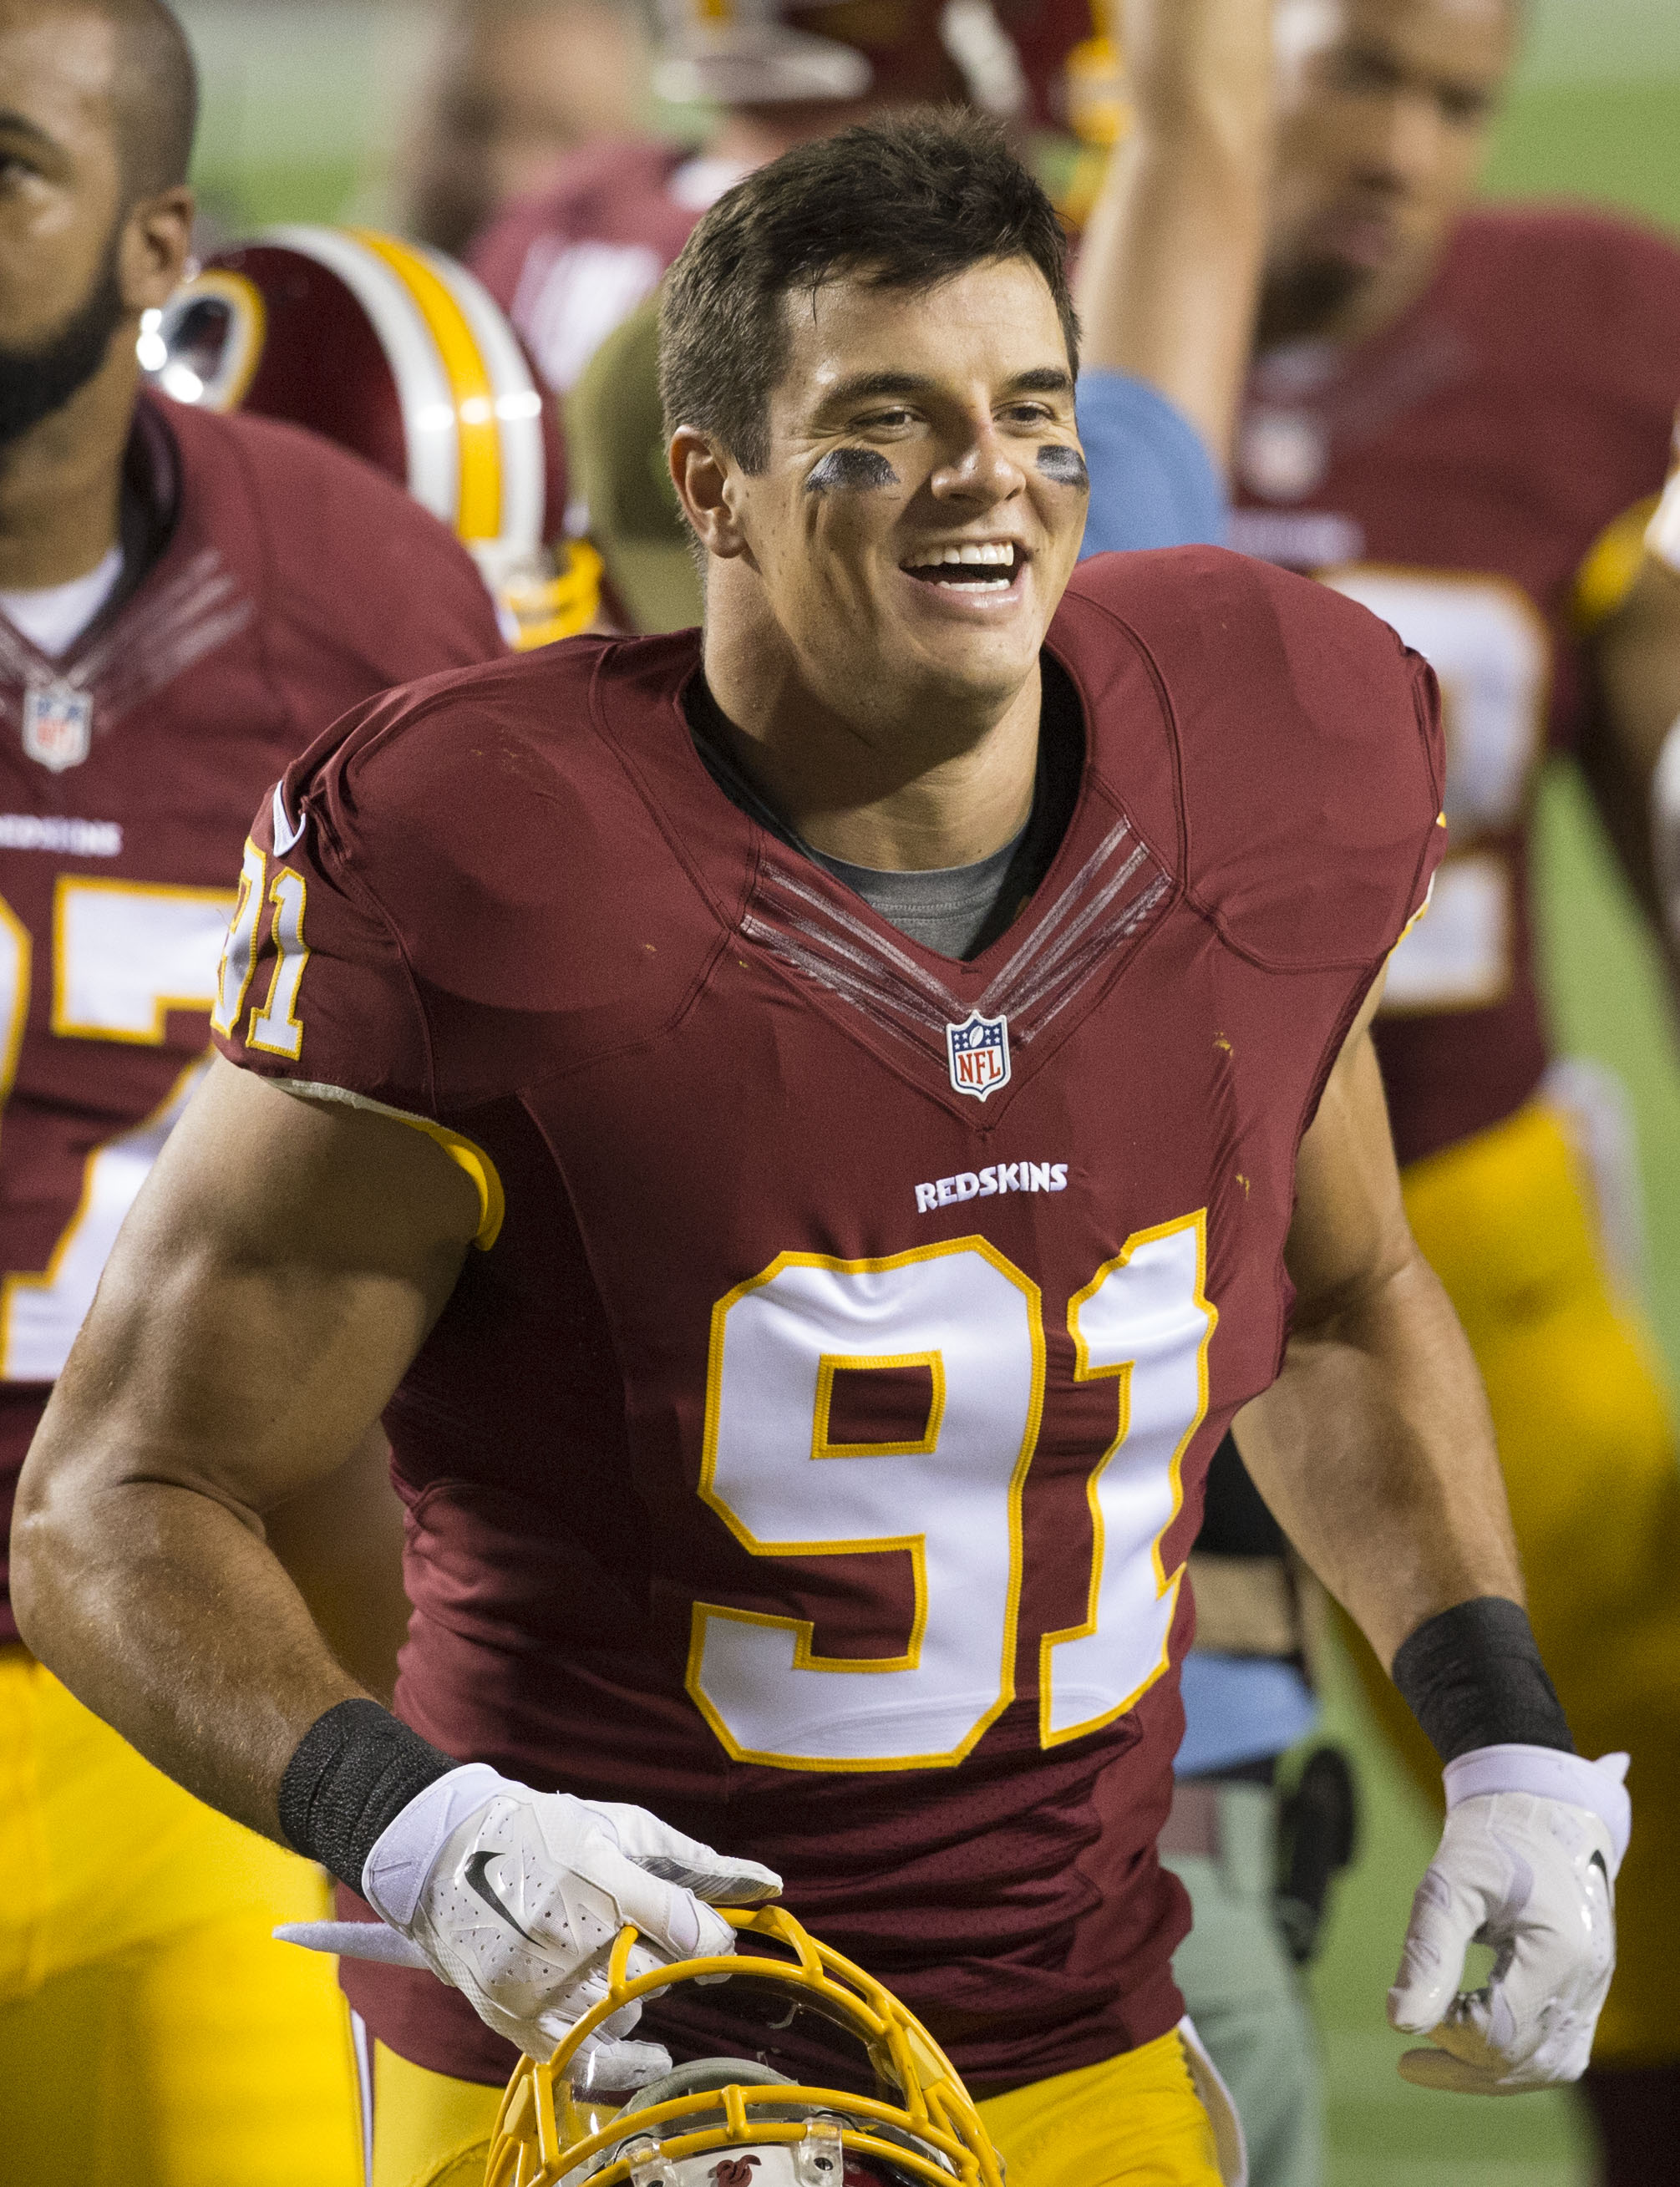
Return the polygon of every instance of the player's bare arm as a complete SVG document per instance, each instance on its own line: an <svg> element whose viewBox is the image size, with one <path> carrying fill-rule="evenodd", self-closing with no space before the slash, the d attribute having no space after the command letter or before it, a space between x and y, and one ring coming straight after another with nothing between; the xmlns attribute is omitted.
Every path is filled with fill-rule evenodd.
<svg viewBox="0 0 1680 2187"><path fill-rule="evenodd" d="M55 1391L20 1487L14 1581L20 1625L39 1656L160 1768L249 1825L277 1838L279 1778L301 1738L326 1708L362 1690L335 1661L264 1537L262 1515L332 1478L362 1443L451 1289L479 1218L474 1188L430 1139L386 1118L295 1099L219 1061L160 1157L105 1270L95 1306Z"/></svg>
<svg viewBox="0 0 1680 2187"><path fill-rule="evenodd" d="M1469 2093L1537 2085L1582 2072L1614 1959L1610 1886L1627 1836L1619 1764L1595 1767L1577 1760L1521 1614L1522 1583L1486 1397L1462 1328L1407 1228L1370 1026L1382 990L1379 981L1345 1043L1297 1161L1297 1210L1285 1256L1297 1299L1283 1372L1239 1416L1243 1454L1281 1524L1361 1627L1447 1759L1448 1823L1441 1852L1418 1895L1389 2011L1396 2027L1431 2033L1432 2049L1407 2054L1401 2070L1419 2083ZM1465 1946L1479 1933L1508 1949L1488 1990L1456 1995ZM1586 1956L1553 1960L1547 1937L1558 1926L1587 1940ZM1501 1897L1524 1868L1540 1885Z"/></svg>
<svg viewBox="0 0 1680 2187"><path fill-rule="evenodd" d="M1242 1413L1237 1426L1245 1458L1281 1524L1325 1583L1357 1620L1385 1664L1425 1618L1482 1594L1524 1599L1503 1483L1483 1388L1455 1314L1412 1239L1406 1220L1370 1026L1382 992L1379 983L1367 1000L1332 1072L1317 1117L1302 1144L1297 1167L1298 1203L1285 1257L1297 1296L1284 1369L1276 1383Z"/></svg>
<svg viewBox="0 0 1680 2187"><path fill-rule="evenodd" d="M95 1306L55 1391L20 1483L13 1541L14 1597L20 1628L43 1661L147 1757L206 1801L281 1842L296 1842L312 1788L297 1789L299 1757L341 1757L345 1703L375 1750L351 1836L383 1847L390 1836L366 1819L379 1794L408 1830L393 1857L399 1869L422 1841L435 1853L487 1813L502 1832L526 1830L560 1893L593 1892L612 1926L629 1918L673 1951L731 1949L729 1931L662 1875L679 1873L727 1901L763 1895L776 1879L752 1862L729 1864L639 1811L537 1795L481 1766L460 1770L386 1715L338 1661L264 1535L263 1514L331 1481L365 1448L388 1399L448 1297L484 1213L477 1188L430 1137L353 1106L294 1098L219 1061L149 1176L106 1269ZM537 1985L517 1987L508 2006L478 1994L444 1938L423 1926L410 1959L458 1982L503 2032L542 2055L588 2002L598 1969L549 2010L570 1942L562 1917ZM357 1858L337 1863L387 1913ZM422 1926L431 1910L416 1887L403 1915Z"/></svg>
<svg viewBox="0 0 1680 2187"><path fill-rule="evenodd" d="M1122 14L1123 45L1133 109L1131 127L1109 171L1082 240L1076 287L1086 366L1109 367L1152 382L1190 419L1222 462L1228 453L1248 356L1264 239L1272 126L1272 0L1130 0Z"/></svg>
<svg viewBox="0 0 1680 2187"><path fill-rule="evenodd" d="M1593 649L1599 698L1582 753L1582 764L1621 863L1666 951L1672 983L1680 994L1680 572L1655 554L1649 554L1625 599L1595 635Z"/></svg>

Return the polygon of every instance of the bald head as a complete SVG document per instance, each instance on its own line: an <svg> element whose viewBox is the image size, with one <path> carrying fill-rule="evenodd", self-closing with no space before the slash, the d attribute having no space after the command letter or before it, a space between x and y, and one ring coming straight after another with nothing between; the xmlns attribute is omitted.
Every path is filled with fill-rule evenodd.
<svg viewBox="0 0 1680 2187"><path fill-rule="evenodd" d="M125 182L131 200L152 195L187 181L197 122L199 93L196 65L184 31L171 10L160 0L59 0L64 11L93 14L112 23L118 33L119 67L113 102Z"/></svg>
<svg viewBox="0 0 1680 2187"><path fill-rule="evenodd" d="M138 374L133 340L144 312L161 306L177 284L190 243L194 202L183 178L190 156L195 102L194 70L178 25L160 0L0 0L0 449L13 451L27 436L107 433L119 462Z"/></svg>

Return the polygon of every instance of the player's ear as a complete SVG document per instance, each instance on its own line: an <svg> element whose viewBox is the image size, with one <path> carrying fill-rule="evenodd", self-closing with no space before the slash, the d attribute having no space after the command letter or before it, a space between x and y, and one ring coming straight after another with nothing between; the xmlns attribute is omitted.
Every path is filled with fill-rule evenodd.
<svg viewBox="0 0 1680 2187"><path fill-rule="evenodd" d="M183 278L189 254L195 208L193 192L183 184L138 201L131 207L126 220L119 248L118 274L124 303L131 312L161 308Z"/></svg>
<svg viewBox="0 0 1680 2187"><path fill-rule="evenodd" d="M711 439L692 428L680 426L671 437L668 456L673 483L690 526L708 553L721 559L732 559L747 552L747 543L736 516L735 495L729 491L734 468L727 455Z"/></svg>

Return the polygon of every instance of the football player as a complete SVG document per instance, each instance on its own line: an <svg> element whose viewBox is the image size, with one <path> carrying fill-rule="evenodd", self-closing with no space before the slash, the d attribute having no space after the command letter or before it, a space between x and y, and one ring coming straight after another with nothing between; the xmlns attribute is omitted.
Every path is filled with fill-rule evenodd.
<svg viewBox="0 0 1680 2187"><path fill-rule="evenodd" d="M1213 2183L1221 2174L1170 1971L1185 1899L1154 1858L1181 1723L1175 1673L1191 1619L1180 1578L1210 1453L1237 1412L1266 1495L1398 1678L1449 1763L1449 1813L1391 1993L1413 2078L1472 2091L1543 2085L1580 2072L1613 1958L1612 1886L1629 1825L1619 1765L1577 1757L1527 1627L1488 1420L1462 1335L1406 1228L1368 1029L1388 953L1421 908L1445 840L1433 678L1374 616L1326 588L1213 548L1076 559L1087 492L1072 405L1077 340L1056 215L989 124L933 117L845 132L761 168L701 222L666 290L663 374L674 476L709 571L704 632L559 645L358 707L261 801L211 1019L224 1051L133 1210L25 1469L13 1552L22 1628L71 1687L201 1796L329 1866L379 1925L346 1982L373 2037L374 2180L424 2178L487 2134L515 2048L541 2057L607 1993L615 1931L636 1926L635 1975L733 1942L716 1909L775 1894L900 1991L972 2083L1015 2181ZM383 1414L409 1512L410 1633L393 1714L335 1662L261 1538L261 1512L334 1470ZM687 2055L716 2052L714 2012L699 1988L643 2031ZM1474 1934L1498 1948L1489 1984L1457 1993ZM633 2036L630 2007L589 2023L602 2044Z"/></svg>
<svg viewBox="0 0 1680 2187"><path fill-rule="evenodd" d="M432 74L399 153L397 185L406 227L418 240L456 256L508 203L539 189L568 155L593 138L624 136L635 127L646 98L647 43L636 12L625 0L457 0L446 21Z"/></svg>
<svg viewBox="0 0 1680 2187"><path fill-rule="evenodd" d="M653 292L703 212L744 174L794 144L834 131L887 105L1026 96L1014 51L986 0L954 8L935 0L752 0L720 10L705 0L662 0L662 41L654 81L664 95L682 102L705 101L719 117L700 149L647 136L582 147L538 194L510 207L479 237L469 261L519 329L548 386L562 398L570 394L598 345ZM982 58L971 37L951 51L943 33L949 15L981 27Z"/></svg>
<svg viewBox="0 0 1680 2187"><path fill-rule="evenodd" d="M232 857L263 784L344 708L396 680L499 653L492 606L466 553L400 489L325 443L283 425L207 416L138 390L138 332L181 277L194 208L184 184L196 102L192 59L174 17L151 0L5 0L0 6L0 1496L5 1500L119 1227L150 1161L202 1077ZM267 1933L276 1915L319 1909L317 1872L191 1800L80 1705L22 1646L0 1598L0 2172L38 2181L346 2184L356 2175L355 2108L339 2000L312 1967L280 1965ZM379 1483L355 1468L329 1490L336 1510L379 1509ZM331 1563L323 1522L289 1515L317 1566Z"/></svg>
<svg viewBox="0 0 1680 2187"><path fill-rule="evenodd" d="M1643 899L1656 916L1649 790L1661 739L1680 708L1680 627L1672 582L1652 571L1630 596L1652 498L1662 488L1680 378L1680 249L1649 230L1589 211L1469 205L1480 160L1520 23L1514 0L1288 0L1282 23L1291 51L1257 357L1241 432L1234 544L1309 570L1385 618L1435 666L1445 694L1451 848L1430 915L1395 959L1376 1034L1415 1234L1455 1301L1489 1389L1537 1632L1576 1733L1591 1746L1630 1747L1649 1813L1680 1813L1680 1599L1672 1583L1680 1505L1674 1423L1614 1243L1630 1167L1614 1082L1550 1054L1537 988L1529 895L1529 818L1548 754L1576 754ZM1680 2130L1680 2008L1671 1972L1680 1942L1680 1893L1662 1833L1637 1842L1620 1887L1624 1950L1589 2080L1615 2182L1647 2178L1650 2148ZM1368 1682L1425 1782L1436 1770L1373 1663Z"/></svg>
<svg viewBox="0 0 1680 2187"><path fill-rule="evenodd" d="M1269 141L1268 0L1128 0L1123 13L1132 118L1123 153L1110 164L1082 243L1077 300L1087 331L1077 408L1093 480L1084 552L1222 542L1227 517L1222 468L1228 454L1244 374L1261 250ZM641 304L602 342L567 404L568 456L613 593L637 630L676 630L701 620L699 572L667 467L657 369L658 308L655 297Z"/></svg>

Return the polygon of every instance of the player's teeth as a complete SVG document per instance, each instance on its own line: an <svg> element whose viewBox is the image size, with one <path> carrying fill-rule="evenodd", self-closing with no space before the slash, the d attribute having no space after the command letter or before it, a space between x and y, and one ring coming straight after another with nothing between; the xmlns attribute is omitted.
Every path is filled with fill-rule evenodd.
<svg viewBox="0 0 1680 2187"><path fill-rule="evenodd" d="M1009 582L1015 564L1015 549L1010 543L963 543L930 552L922 561L908 566L924 569L942 569L949 567L982 567L1001 571L1002 576L982 581L995 588L997 584ZM944 579L943 582L961 582Z"/></svg>

